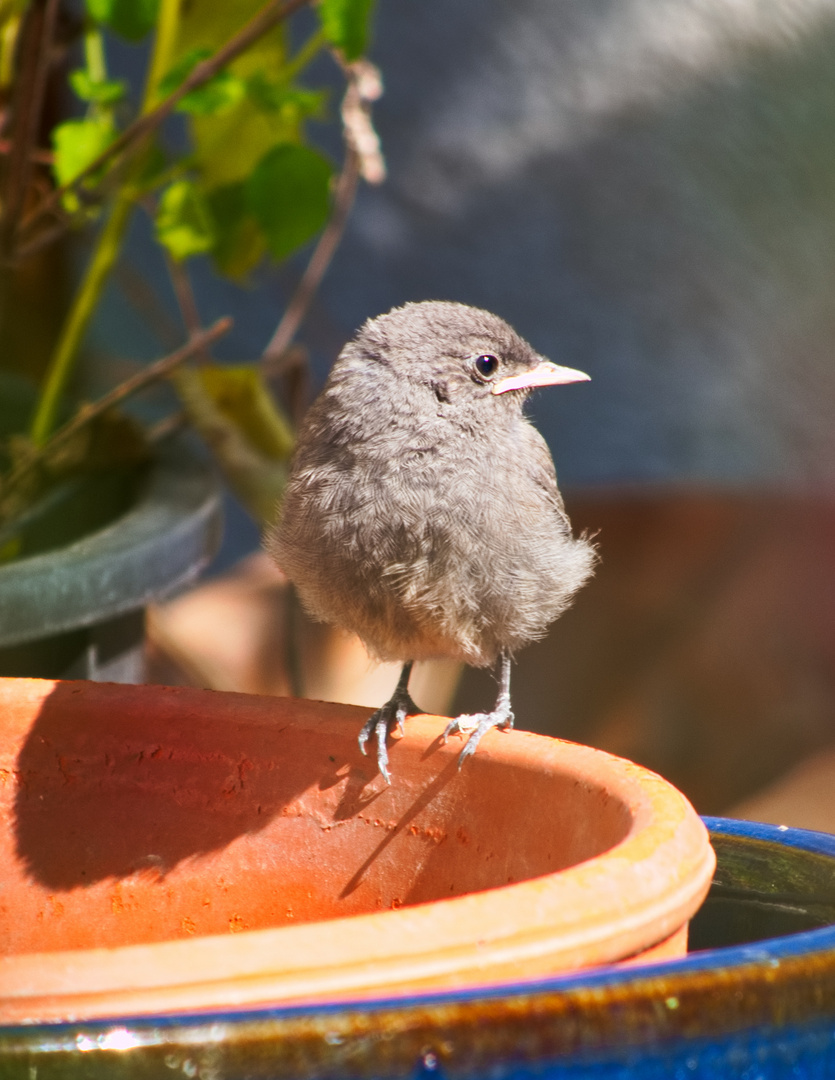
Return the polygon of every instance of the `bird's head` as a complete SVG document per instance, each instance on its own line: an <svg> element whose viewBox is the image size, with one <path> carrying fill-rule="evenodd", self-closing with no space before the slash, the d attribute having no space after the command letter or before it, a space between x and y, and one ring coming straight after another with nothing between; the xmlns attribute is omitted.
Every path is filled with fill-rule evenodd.
<svg viewBox="0 0 835 1080"><path fill-rule="evenodd" d="M469 408L479 402L493 411L499 405L512 410L520 410L525 397L536 387L589 380L589 376L579 371L554 364L540 355L503 320L490 312L454 302L426 301L405 305L366 322L347 352L364 361L383 365L404 385L430 389L441 406Z"/></svg>

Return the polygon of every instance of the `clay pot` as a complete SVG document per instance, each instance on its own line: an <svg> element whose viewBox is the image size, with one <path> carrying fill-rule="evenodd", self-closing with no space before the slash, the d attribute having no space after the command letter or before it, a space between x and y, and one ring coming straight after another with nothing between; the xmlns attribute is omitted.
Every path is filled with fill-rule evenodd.
<svg viewBox="0 0 835 1080"><path fill-rule="evenodd" d="M441 744L442 718L414 717L391 747L391 787L358 751L356 735L367 712L352 707L179 688L0 679L0 877L0 1024L13 1024L296 1002L325 1002L517 981L625 959L682 955L688 922L709 887L715 860L704 827L685 798L655 774L599 751L524 732L488 733L474 758L458 769L459 738Z"/></svg>
<svg viewBox="0 0 835 1080"><path fill-rule="evenodd" d="M83 1077L87 1080L152 1080L172 1074L211 1080L344 1080L349 1076L398 1080L434 1077L497 1080L560 1076L560 1080L648 1080L684 1076L691 1080L736 1080L745 1075L780 1080L831 1076L835 1011L835 898L830 887L835 867L835 836L723 819L707 819L718 862L710 895L690 923L691 948L700 949L680 959L651 965L612 965L494 988L475 987L408 998L303 1006L226 1008L197 1014L0 1027L0 1075L12 1077Z"/></svg>

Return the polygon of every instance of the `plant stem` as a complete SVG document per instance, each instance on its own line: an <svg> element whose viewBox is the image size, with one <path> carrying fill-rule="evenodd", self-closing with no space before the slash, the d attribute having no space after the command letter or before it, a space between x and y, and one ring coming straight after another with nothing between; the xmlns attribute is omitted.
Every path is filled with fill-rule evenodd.
<svg viewBox="0 0 835 1080"><path fill-rule="evenodd" d="M100 234L91 260L74 299L48 367L43 389L37 404L29 435L36 446L43 446L55 426L62 399L73 371L82 341L102 295L110 274L120 253L125 234L138 194L135 183L144 163L144 154L133 162L116 195L108 218ZM150 110L159 80L170 65L176 33L180 0L163 0L143 97L143 110ZM106 71L100 35L97 43L101 54L96 57L96 43L89 42L91 53L101 71Z"/></svg>
<svg viewBox="0 0 835 1080"><path fill-rule="evenodd" d="M370 103L380 92L375 88L371 93L364 87L363 70L358 64L342 65L348 82L342 104L343 136L345 147L345 159L336 187L331 215L279 324L262 355L261 361L265 371L274 374L281 372L286 351L305 318L313 298L340 243L355 196L360 175L371 182L379 183L385 175L384 165L370 117ZM318 35L314 34L296 57L306 52ZM366 63L365 68L378 75L375 68Z"/></svg>
<svg viewBox="0 0 835 1080"><path fill-rule="evenodd" d="M54 427L63 395L73 370L79 347L102 294L106 281L119 254L124 233L134 205L134 191L122 189L117 196L107 221L100 234L93 257L75 297L49 365L43 389L39 399L29 435L36 446L43 446Z"/></svg>
<svg viewBox="0 0 835 1080"><path fill-rule="evenodd" d="M161 0L157 23L154 51L151 59L142 102L141 115L147 116L158 102L158 86L172 65L180 21L180 0Z"/></svg>
<svg viewBox="0 0 835 1080"><path fill-rule="evenodd" d="M0 89L5 90L12 84L14 77L14 68L15 52L22 20L22 15L5 17L2 31L0 33Z"/></svg>
<svg viewBox="0 0 835 1080"><path fill-rule="evenodd" d="M270 0L258 13L213 56L199 63L180 86L147 113L140 116L92 162L91 162L70 181L56 189L31 211L22 223L21 229L26 229L59 206L63 197L117 156L134 148L172 113L180 100L193 90L207 82L273 27L309 3L311 0Z"/></svg>
<svg viewBox="0 0 835 1080"><path fill-rule="evenodd" d="M359 175L359 156L353 148L348 145L344 165L337 184L332 213L324 231L321 235L299 283L274 334L262 354L261 362L266 370L275 373L289 345L304 320L313 298L338 247L355 197Z"/></svg>
<svg viewBox="0 0 835 1080"><path fill-rule="evenodd" d="M107 79L107 73L104 50L103 36L101 30L96 26L92 24L84 31L84 51L86 66L90 78L94 83L103 82Z"/></svg>
<svg viewBox="0 0 835 1080"><path fill-rule="evenodd" d="M327 44L327 39L323 30L319 29L311 35L298 51L281 69L281 75L289 82L297 76L315 57Z"/></svg>
<svg viewBox="0 0 835 1080"><path fill-rule="evenodd" d="M0 480L0 492L7 493L51 453L93 420L154 381L170 375L182 363L229 331L232 325L232 318L226 317L218 320L208 329L194 334L185 345L145 368L107 393L95 403L82 406L77 413L42 445L30 453L5 477Z"/></svg>
<svg viewBox="0 0 835 1080"><path fill-rule="evenodd" d="M6 164L0 224L0 258L4 262L9 258L14 237L25 202L32 161L32 151L36 144L49 71L53 38L58 9L58 0L39 0L30 6L22 24L20 49L22 53L12 107L13 134L9 156Z"/></svg>

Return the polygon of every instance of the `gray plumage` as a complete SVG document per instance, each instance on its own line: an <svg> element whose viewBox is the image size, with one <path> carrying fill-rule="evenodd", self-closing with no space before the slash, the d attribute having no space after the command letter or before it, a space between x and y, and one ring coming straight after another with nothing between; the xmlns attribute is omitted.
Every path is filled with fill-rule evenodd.
<svg viewBox="0 0 835 1080"><path fill-rule="evenodd" d="M267 548L292 582L310 615L356 633L377 658L406 661L446 656L484 667L541 636L591 574L595 551L584 538L573 538L546 443L522 413L529 385L502 391L505 380L573 381L586 376L548 364L503 320L488 312L451 302L412 303L367 322L341 353L320 396L310 408L299 437L280 519L267 538ZM386 776L385 733L406 714L375 715L381 769ZM402 703L406 712L416 711L401 681ZM508 695L506 715L488 727L512 724ZM379 746L382 719L385 723L381 760Z"/></svg>

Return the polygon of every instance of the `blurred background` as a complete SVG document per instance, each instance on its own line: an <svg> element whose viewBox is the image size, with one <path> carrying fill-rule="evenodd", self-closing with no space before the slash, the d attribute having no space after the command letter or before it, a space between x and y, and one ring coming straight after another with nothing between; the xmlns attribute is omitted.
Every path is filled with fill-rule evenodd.
<svg viewBox="0 0 835 1080"><path fill-rule="evenodd" d="M496 311L551 360L588 371L592 383L540 392L531 411L551 447L573 524L596 534L601 556L600 572L544 641L520 653L512 681L517 726L589 743L651 766L683 789L702 813L727 812L835 831L835 355L835 0L449 0L442 6L379 0L371 58L381 69L386 90L374 113L389 171L385 185L361 188L342 243L297 339L309 349L312 393L344 343L365 319L411 299L454 299ZM288 693L283 638L296 633L304 694L377 707L391 692L396 669L375 670L355 641L306 622L259 548L258 530L230 497L224 546L203 585L150 611L151 679L268 693ZM294 288L302 263L256 274L261 289L243 294L197 261L193 278L204 323L231 312L236 326L218 354L240 360L260 353ZM88 380L96 381L95 357L159 355L154 329L115 289L96 320ZM426 708L452 713L482 709L495 693L491 674L443 666L418 675L413 694ZM131 239L129 273L154 276L159 255L139 226ZM112 61L130 67L139 57L127 46Z"/></svg>

